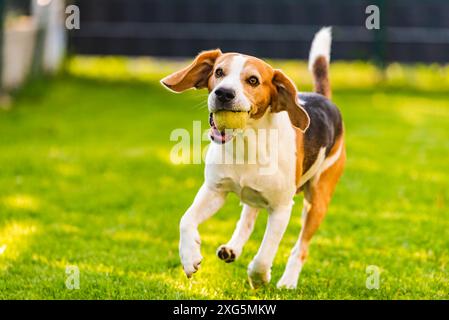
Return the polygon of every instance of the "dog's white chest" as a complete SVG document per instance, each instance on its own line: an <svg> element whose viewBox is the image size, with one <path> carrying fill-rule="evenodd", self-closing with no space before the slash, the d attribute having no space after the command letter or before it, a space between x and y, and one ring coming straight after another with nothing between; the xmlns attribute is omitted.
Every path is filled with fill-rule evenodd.
<svg viewBox="0 0 449 320"><path fill-rule="evenodd" d="M264 181L264 177L257 177L260 179L253 179L245 173L239 172L232 172L232 170L225 170L219 175L212 174L215 176L208 181L213 181L213 187L225 191L235 193L240 199L244 203L257 208L269 208L275 200L273 196L278 192L275 190L271 190L268 186L269 180ZM253 173L257 175L257 172Z"/></svg>
<svg viewBox="0 0 449 320"><path fill-rule="evenodd" d="M227 158L229 162L223 163L227 150L231 146L211 144L206 159L206 183L213 188L228 192L232 192L239 196L242 202L254 207L263 208L273 208L277 206L290 204L296 191L295 179L296 161L296 136L286 112L275 114L269 114L270 118L265 127L256 129L275 130L276 138L262 142L257 140L256 156L257 162L251 162L250 157L245 157L244 161L239 163L235 158ZM263 130L263 134L270 134ZM264 122L259 120L259 124Z"/></svg>

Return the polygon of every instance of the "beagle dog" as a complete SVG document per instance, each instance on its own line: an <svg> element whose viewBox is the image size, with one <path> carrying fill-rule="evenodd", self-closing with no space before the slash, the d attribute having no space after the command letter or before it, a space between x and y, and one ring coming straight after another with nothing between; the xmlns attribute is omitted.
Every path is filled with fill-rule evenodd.
<svg viewBox="0 0 449 320"><path fill-rule="evenodd" d="M205 179L192 204L181 219L179 253L185 274L190 278L198 269L202 260L198 226L213 215L222 207L229 192L233 192L240 198L243 208L235 230L229 242L219 247L216 253L220 259L229 263L238 258L253 229L259 210L265 208L268 212L268 220L263 240L257 253L249 265L247 271L251 287L256 288L270 281L272 264L280 242L289 222L295 194L304 192L303 223L299 238L291 251L285 271L276 285L280 288L296 288L300 272L307 256L310 242L325 215L335 187L343 171L346 155L345 151L343 122L339 110L330 100L329 66L331 41L331 28L323 28L315 36L310 50L309 68L314 78L314 93L298 93L294 83L281 70L275 69L265 62L255 57L236 53L222 53L219 49L201 52L190 65L162 79L161 83L173 92L181 92L191 88L208 88L208 109L211 114L221 110L249 113L249 118L243 131L254 130L256 158L272 159L268 156L276 152L277 165L268 173L262 173L260 163L249 163L245 157L241 163L219 163L223 156L233 152L233 147L227 147L234 137L233 132L219 132L210 116L210 136L212 141L206 154ZM275 130L277 140L258 139L262 130Z"/></svg>

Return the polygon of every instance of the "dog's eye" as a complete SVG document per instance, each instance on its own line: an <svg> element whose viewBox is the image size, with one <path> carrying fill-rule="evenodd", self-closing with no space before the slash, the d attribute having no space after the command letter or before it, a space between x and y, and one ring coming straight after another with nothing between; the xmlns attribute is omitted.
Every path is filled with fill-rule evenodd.
<svg viewBox="0 0 449 320"><path fill-rule="evenodd" d="M259 81L257 77L253 76L252 76L248 78L247 82L252 86L257 86L259 83Z"/></svg>
<svg viewBox="0 0 449 320"><path fill-rule="evenodd" d="M222 69L221 68L217 68L215 71L215 76L218 78L223 77L224 74Z"/></svg>

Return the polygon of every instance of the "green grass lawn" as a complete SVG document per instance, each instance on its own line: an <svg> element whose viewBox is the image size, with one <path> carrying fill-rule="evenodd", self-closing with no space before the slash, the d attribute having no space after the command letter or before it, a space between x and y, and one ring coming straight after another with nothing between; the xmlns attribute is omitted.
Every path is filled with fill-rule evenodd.
<svg viewBox="0 0 449 320"><path fill-rule="evenodd" d="M32 82L17 94L11 109L0 111L0 299L351 299L449 299L449 100L448 87L436 90L413 87L368 84L364 87L336 85L333 99L341 108L346 124L348 161L345 173L338 187L326 219L313 240L308 261L303 269L297 291L277 290L274 285L283 272L290 249L298 237L300 226L301 197L297 198L290 225L283 239L273 267L271 284L256 291L250 289L246 278L246 269L261 242L266 222L266 213L260 215L255 230L240 259L232 264L225 264L215 256L216 247L229 240L241 210L237 198L232 196L220 212L201 226L203 262L201 270L189 281L183 273L178 256L178 223L203 180L203 165L175 165L170 162L169 153L174 143L168 139L174 128L192 129L192 120L203 120L203 129L208 125L204 91L175 95L161 88L155 76L147 79L114 79L81 75L73 71L55 78ZM368 290L365 286L368 265L377 265L381 270L379 290ZM80 290L66 289L66 266L76 265L80 271ZM337 70L345 70L337 65L334 77L346 78Z"/></svg>

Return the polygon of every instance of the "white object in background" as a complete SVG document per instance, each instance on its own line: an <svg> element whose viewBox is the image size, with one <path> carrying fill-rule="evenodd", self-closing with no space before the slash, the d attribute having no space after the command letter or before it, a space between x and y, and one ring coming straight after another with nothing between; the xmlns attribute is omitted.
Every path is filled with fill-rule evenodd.
<svg viewBox="0 0 449 320"><path fill-rule="evenodd" d="M66 45L66 34L64 20L65 22L65 5L63 0L33 0L32 5L32 10L33 14L36 18L39 27L45 29L45 36L43 54L43 59L42 64L45 72L53 72L57 70L61 64L65 53Z"/></svg>
<svg viewBox="0 0 449 320"><path fill-rule="evenodd" d="M35 44L36 27L32 18L24 16L5 25L4 33L3 54L2 81L2 86L6 89L12 89L18 87L26 78L31 67L34 48Z"/></svg>

